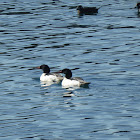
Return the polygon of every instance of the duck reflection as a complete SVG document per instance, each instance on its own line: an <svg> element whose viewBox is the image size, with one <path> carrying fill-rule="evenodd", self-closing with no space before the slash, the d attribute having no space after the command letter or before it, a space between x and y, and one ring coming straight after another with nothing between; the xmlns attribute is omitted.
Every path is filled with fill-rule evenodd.
<svg viewBox="0 0 140 140"><path fill-rule="evenodd" d="M41 87L48 87L54 84L59 84L61 82L59 81L40 81Z"/></svg>

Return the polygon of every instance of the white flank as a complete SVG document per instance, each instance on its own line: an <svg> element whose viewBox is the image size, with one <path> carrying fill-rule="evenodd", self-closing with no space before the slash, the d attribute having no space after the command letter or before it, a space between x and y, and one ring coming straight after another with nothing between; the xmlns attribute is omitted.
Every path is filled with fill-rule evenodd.
<svg viewBox="0 0 140 140"><path fill-rule="evenodd" d="M80 82L75 80L67 79L65 76L62 82L62 86L65 87L73 87L78 86L79 87L80 86Z"/></svg>
<svg viewBox="0 0 140 140"><path fill-rule="evenodd" d="M60 80L54 75L46 75L44 72L40 77L40 81L46 81L50 82L48 81L52 82L50 81L56 82Z"/></svg>

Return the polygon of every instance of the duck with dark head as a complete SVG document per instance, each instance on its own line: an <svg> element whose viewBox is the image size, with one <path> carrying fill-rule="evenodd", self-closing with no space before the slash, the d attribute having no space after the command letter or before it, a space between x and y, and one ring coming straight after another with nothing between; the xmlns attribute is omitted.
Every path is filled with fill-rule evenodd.
<svg viewBox="0 0 140 140"><path fill-rule="evenodd" d="M44 64L38 67L35 68L40 69L42 69L43 72L41 76L40 77L40 81L45 82L58 82L62 80L63 78L60 74L56 73L50 73L50 67L47 65Z"/></svg>
<svg viewBox="0 0 140 140"><path fill-rule="evenodd" d="M135 8L139 9L138 10L138 14L140 14L140 2L137 3Z"/></svg>
<svg viewBox="0 0 140 140"><path fill-rule="evenodd" d="M61 85L62 83L62 87L66 88L73 87L89 87L87 86L91 83L89 82L87 82L82 79L83 78L77 77L72 77L72 73L70 69L65 68L65 69L59 71L58 73L62 73L66 75L65 76L63 79Z"/></svg>
<svg viewBox="0 0 140 140"><path fill-rule="evenodd" d="M100 8L92 7L84 7L80 5L77 7L77 11L79 15L92 15L98 13L98 9Z"/></svg>

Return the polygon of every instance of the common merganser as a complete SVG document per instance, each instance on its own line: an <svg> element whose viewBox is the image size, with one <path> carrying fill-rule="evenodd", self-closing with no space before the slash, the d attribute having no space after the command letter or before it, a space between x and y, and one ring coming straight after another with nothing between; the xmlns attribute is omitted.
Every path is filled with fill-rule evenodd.
<svg viewBox="0 0 140 140"><path fill-rule="evenodd" d="M139 9L138 10L138 13L140 13L140 2L138 3L137 4L135 8Z"/></svg>
<svg viewBox="0 0 140 140"><path fill-rule="evenodd" d="M97 13L98 13L98 8L94 7L84 7L80 5L77 7L78 14L81 15L85 15L83 14L87 15L91 15Z"/></svg>
<svg viewBox="0 0 140 140"><path fill-rule="evenodd" d="M72 78L72 73L70 69L64 69L62 70L61 70L57 73L64 73L65 75L65 76L62 81L62 87L66 88L71 87L78 87L83 86L87 86L91 83L85 81L81 78L80 77L76 77Z"/></svg>
<svg viewBox="0 0 140 140"><path fill-rule="evenodd" d="M42 65L38 67L35 68L42 69L43 71L43 73L40 77L40 81L45 82L52 82L50 83L55 82L59 82L63 80L63 76L60 75L60 74L53 72L55 73L50 73L50 69L48 65L42 64L44 65Z"/></svg>

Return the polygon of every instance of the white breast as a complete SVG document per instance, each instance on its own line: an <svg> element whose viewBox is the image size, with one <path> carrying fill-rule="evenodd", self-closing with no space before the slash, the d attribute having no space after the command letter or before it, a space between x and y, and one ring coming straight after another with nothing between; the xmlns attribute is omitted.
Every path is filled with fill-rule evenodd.
<svg viewBox="0 0 140 140"><path fill-rule="evenodd" d="M64 78L62 82L62 86L65 87L73 87L78 86L79 87L80 86L80 82L78 81L65 78Z"/></svg>
<svg viewBox="0 0 140 140"><path fill-rule="evenodd" d="M56 82L60 80L54 75L48 75L44 73L40 76L40 81L51 81L49 82L53 81Z"/></svg>

